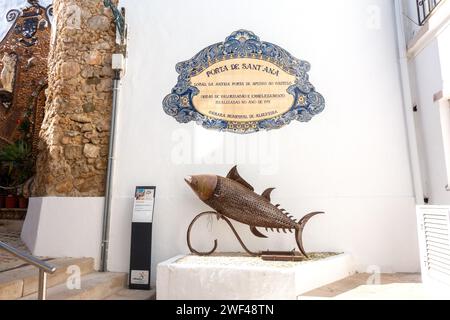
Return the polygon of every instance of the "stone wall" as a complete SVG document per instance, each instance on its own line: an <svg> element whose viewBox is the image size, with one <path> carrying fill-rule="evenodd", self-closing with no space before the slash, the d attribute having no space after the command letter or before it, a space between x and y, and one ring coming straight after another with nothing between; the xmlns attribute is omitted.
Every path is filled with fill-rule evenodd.
<svg viewBox="0 0 450 320"><path fill-rule="evenodd" d="M103 0L54 0L55 33L52 38L49 61L49 85L47 95L46 112L40 135L39 152L37 163L37 173L33 189L34 196L103 196L106 174L112 98L112 82L111 55L115 48L115 28L111 11L104 7Z"/></svg>

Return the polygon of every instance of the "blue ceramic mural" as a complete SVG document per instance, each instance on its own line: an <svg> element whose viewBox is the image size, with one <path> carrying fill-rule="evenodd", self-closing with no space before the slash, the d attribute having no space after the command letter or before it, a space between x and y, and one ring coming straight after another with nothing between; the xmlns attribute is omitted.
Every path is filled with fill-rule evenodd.
<svg viewBox="0 0 450 320"><path fill-rule="evenodd" d="M325 109L325 101L322 95L316 91L314 87L309 81L310 63L294 57L284 49L274 44L262 41L252 32L245 30L240 30L233 33L222 42L209 46L201 51L191 59L177 64L176 69L179 75L177 83L170 94L166 96L163 102L164 111L181 123L188 123L193 121L205 128L244 134L265 130L278 129L294 121L307 122ZM291 108L285 113L276 115L275 117L256 121L246 121L238 123L206 115L199 112L194 104L194 97L200 93L200 89L193 85L191 78L200 74L213 65L220 61L237 59L246 58L268 61L290 75L295 76L295 81L286 89L286 93L293 96Z"/></svg>

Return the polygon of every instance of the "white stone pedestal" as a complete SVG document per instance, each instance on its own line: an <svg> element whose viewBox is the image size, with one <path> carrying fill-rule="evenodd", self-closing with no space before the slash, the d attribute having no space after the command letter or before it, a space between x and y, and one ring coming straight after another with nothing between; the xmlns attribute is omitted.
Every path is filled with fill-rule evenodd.
<svg viewBox="0 0 450 320"><path fill-rule="evenodd" d="M22 229L21 238L33 255L56 258L71 257L91 257L95 259L95 268L98 269L99 265L101 242L102 218L104 201L103 197L82 198L62 197L45 197L43 198L31 198L26 218Z"/></svg>
<svg viewBox="0 0 450 320"><path fill-rule="evenodd" d="M213 256L209 257L187 256L178 256L158 265L157 272L157 300L271 300L295 300L300 295L312 290L342 279L356 273L351 256L347 254L340 254L335 256L316 261L292 262L283 262L263 261L259 258L232 256Z"/></svg>

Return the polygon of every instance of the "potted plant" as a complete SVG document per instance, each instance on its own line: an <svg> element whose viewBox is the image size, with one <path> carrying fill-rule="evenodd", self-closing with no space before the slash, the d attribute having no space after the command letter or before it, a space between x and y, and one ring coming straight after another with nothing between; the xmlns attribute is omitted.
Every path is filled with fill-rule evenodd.
<svg viewBox="0 0 450 320"><path fill-rule="evenodd" d="M16 190L20 190L22 185L33 175L33 160L30 148L26 142L22 140L20 140L15 143L5 146L0 152L0 179L3 187L5 185L7 189L16 191L14 194L10 194L5 200L5 206L8 208L17 208L18 205L26 209L28 200L22 197L19 204Z"/></svg>
<svg viewBox="0 0 450 320"><path fill-rule="evenodd" d="M0 208L6 208L6 200L8 195L10 178L9 177L9 173L7 169L3 166L3 163L1 163L0 168Z"/></svg>
<svg viewBox="0 0 450 320"><path fill-rule="evenodd" d="M7 196L5 202L5 208L10 209L18 208L17 207L18 203L18 199L16 195L11 194Z"/></svg>
<svg viewBox="0 0 450 320"><path fill-rule="evenodd" d="M29 202L28 198L27 198L23 196L19 196L18 199L18 208L22 209L26 209L28 208L28 204Z"/></svg>
<svg viewBox="0 0 450 320"><path fill-rule="evenodd" d="M29 200L28 198L29 194L27 193L25 193L25 186L29 184L30 180L29 180L26 182L18 188L18 193L17 191L18 199L18 208L21 209L27 209L28 207Z"/></svg>
<svg viewBox="0 0 450 320"><path fill-rule="evenodd" d="M5 208L5 206L6 194L3 193L1 189L0 192L0 208Z"/></svg>

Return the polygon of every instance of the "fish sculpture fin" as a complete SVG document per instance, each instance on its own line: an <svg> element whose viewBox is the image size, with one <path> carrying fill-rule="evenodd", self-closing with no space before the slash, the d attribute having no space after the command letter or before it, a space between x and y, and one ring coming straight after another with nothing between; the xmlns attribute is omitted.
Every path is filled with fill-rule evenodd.
<svg viewBox="0 0 450 320"><path fill-rule="evenodd" d="M303 230L308 221L313 217L317 215L324 214L324 212L313 212L311 213L306 215L301 219L300 219L298 223L300 226L302 230Z"/></svg>
<svg viewBox="0 0 450 320"><path fill-rule="evenodd" d="M324 212L314 212L309 214L308 214L301 219L298 223L295 232L295 236L298 247L302 254L307 258L309 258L303 246L303 241L302 237L304 228L308 221L313 217L320 214L324 214Z"/></svg>
<svg viewBox="0 0 450 320"><path fill-rule="evenodd" d="M254 191L254 188L238 174L237 166L234 166L230 171L226 177L227 178L235 181L239 183L252 191Z"/></svg>
<svg viewBox="0 0 450 320"><path fill-rule="evenodd" d="M262 193L262 197L269 201L270 203L271 201L271 194L274 189L275 191L275 188L269 188Z"/></svg>
<svg viewBox="0 0 450 320"><path fill-rule="evenodd" d="M253 234L257 237L262 238L267 238L267 236L263 234L259 231L258 231L256 227L252 226L250 226L250 229Z"/></svg>
<svg viewBox="0 0 450 320"><path fill-rule="evenodd" d="M276 205L276 206L280 211L283 214L287 217L293 222L297 224L301 222L296 220L295 220L293 216L283 208L282 209L280 205Z"/></svg>

